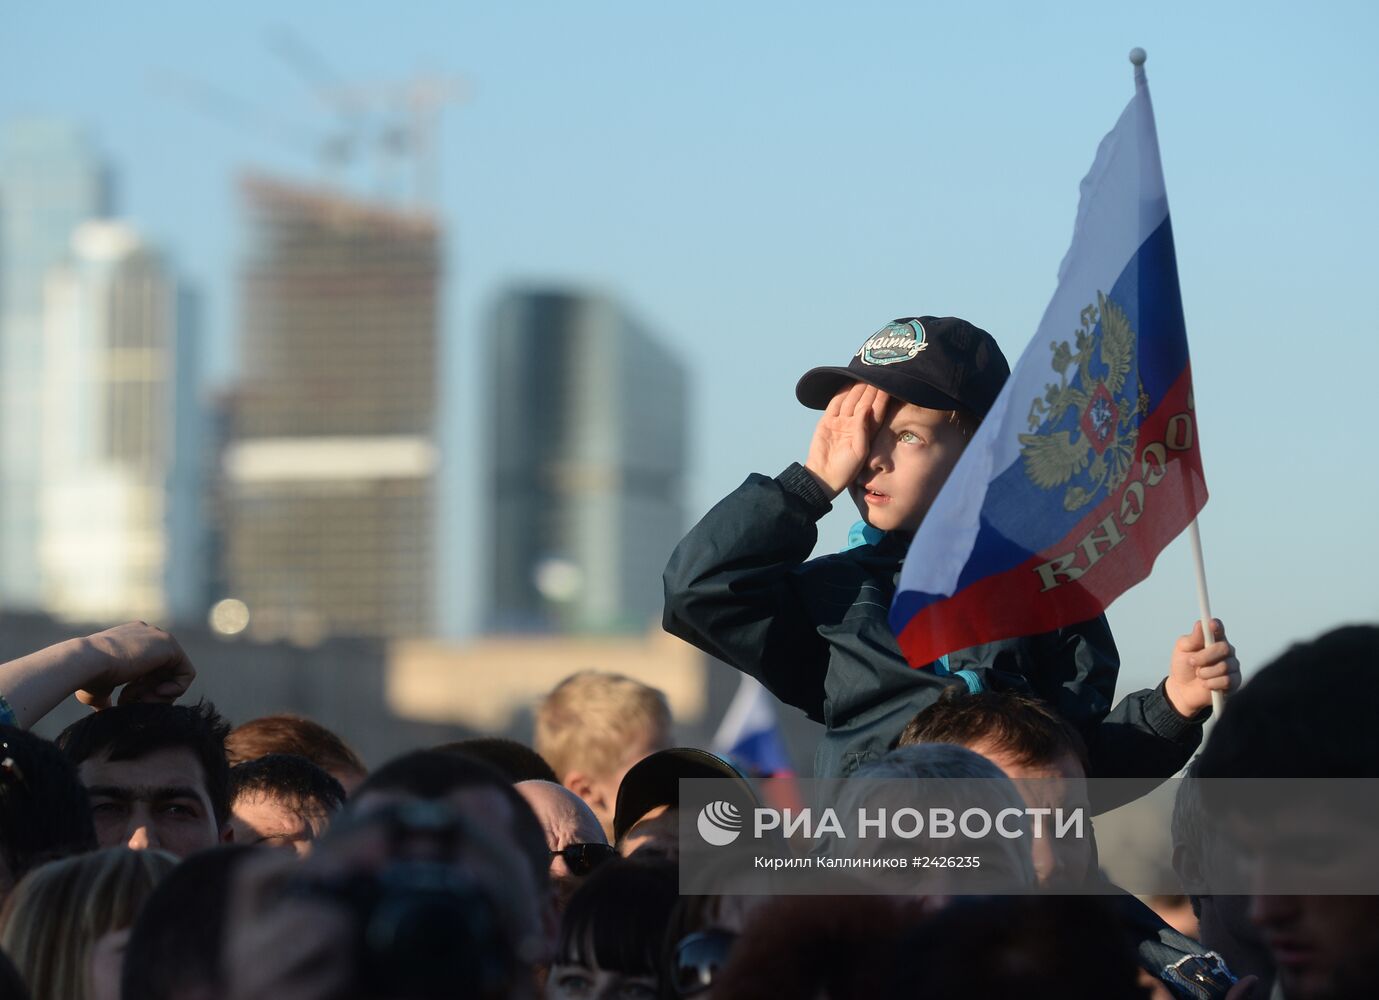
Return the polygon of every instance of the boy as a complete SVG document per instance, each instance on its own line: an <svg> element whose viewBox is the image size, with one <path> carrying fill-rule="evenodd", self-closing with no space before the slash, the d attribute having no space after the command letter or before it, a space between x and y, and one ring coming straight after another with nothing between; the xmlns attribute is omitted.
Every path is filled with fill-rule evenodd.
<svg viewBox="0 0 1379 1000"><path fill-rule="evenodd" d="M1228 690L1237 676L1228 643L1187 651L1158 689L1131 694L1109 712L1120 662L1104 616L1041 635L1003 640L953 652L923 669L911 669L899 651L887 619L899 569L912 536L1010 372L992 336L960 318L899 318L866 340L847 367L813 368L797 384L797 398L823 411L804 465L793 464L774 480L755 474L704 518L677 547L666 570L665 629L759 679L779 699L800 708L828 729L815 758L816 777L840 777L886 752L908 721L949 687L1017 691L1041 698L1072 723L1088 743L1093 776L1165 777L1181 768L1200 741L1212 689ZM860 543L844 552L806 562L816 542L815 524L846 489L864 517Z"/></svg>

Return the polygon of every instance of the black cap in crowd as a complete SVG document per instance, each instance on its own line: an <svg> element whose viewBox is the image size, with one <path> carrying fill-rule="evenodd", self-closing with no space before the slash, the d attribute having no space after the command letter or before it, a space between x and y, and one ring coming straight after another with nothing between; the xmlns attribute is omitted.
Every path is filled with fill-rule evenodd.
<svg viewBox="0 0 1379 1000"><path fill-rule="evenodd" d="M737 788L729 797L736 799L749 810L756 801L755 793L746 777L727 760L704 749L681 747L662 750L650 755L631 767L620 784L615 804L614 839L619 840L649 811L659 806L679 806L680 779L729 779Z"/></svg>
<svg viewBox="0 0 1379 1000"><path fill-rule="evenodd" d="M824 410L838 391L857 381L868 383L905 402L936 409L968 411L980 418L986 415L1009 375L1009 365L992 335L960 318L923 316L895 319L866 340L846 367L818 367L807 372L797 383L796 396L807 407Z"/></svg>

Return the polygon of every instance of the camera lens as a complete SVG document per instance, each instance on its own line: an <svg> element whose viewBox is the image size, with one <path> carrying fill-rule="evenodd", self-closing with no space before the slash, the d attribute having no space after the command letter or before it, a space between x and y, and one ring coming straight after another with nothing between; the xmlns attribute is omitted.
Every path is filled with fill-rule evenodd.
<svg viewBox="0 0 1379 1000"><path fill-rule="evenodd" d="M386 869L378 875L378 896L364 920L361 962L364 981L372 990L420 998L499 995L507 979L502 931L492 902L474 883L447 866L410 862Z"/></svg>

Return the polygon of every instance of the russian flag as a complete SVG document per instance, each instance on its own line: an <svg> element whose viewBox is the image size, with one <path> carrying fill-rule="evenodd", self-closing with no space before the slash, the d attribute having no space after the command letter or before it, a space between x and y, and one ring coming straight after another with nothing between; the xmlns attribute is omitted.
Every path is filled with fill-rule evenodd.
<svg viewBox="0 0 1379 1000"><path fill-rule="evenodd" d="M744 674L734 697L711 743L713 751L732 760L744 773L754 777L776 777L793 775L793 770L779 728L773 700L764 687L752 677Z"/></svg>
<svg viewBox="0 0 1379 1000"><path fill-rule="evenodd" d="M1099 148L1082 188L1071 246L1060 267L1057 288L1034 337L916 533L902 569L889 619L905 657L916 668L927 666L944 654L985 642L1044 632L1097 616L1119 595L1149 574L1157 554L1193 519L1206 501L1175 252L1152 109L1141 57L1135 68L1135 95Z"/></svg>

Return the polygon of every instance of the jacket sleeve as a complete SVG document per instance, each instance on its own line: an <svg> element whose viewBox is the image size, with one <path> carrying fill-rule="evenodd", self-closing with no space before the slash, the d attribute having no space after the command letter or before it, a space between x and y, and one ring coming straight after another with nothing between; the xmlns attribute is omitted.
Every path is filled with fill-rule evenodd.
<svg viewBox="0 0 1379 1000"><path fill-rule="evenodd" d="M1162 681L1157 688L1132 692L1120 700L1097 729L1094 739L1089 745L1092 778L1123 779L1116 782L1097 782L1092 804L1094 813L1100 813L1146 794L1185 766L1201 742L1203 724L1210 715L1210 707L1190 718L1180 715L1168 700Z"/></svg>
<svg viewBox="0 0 1379 1000"><path fill-rule="evenodd" d="M830 651L810 618L798 586L798 573L817 541L816 521L832 507L829 498L800 465L793 465L775 479L755 474L707 513L674 550L664 574L665 598L664 629L757 679L780 700L804 710L812 719L823 721L824 681Z"/></svg>
<svg viewBox="0 0 1379 1000"><path fill-rule="evenodd" d="M1123 788L1098 782L1093 811L1100 812L1147 793L1185 765L1201 741L1201 726L1210 710L1190 719L1180 716L1168 701L1162 686L1130 693L1111 706L1119 668L1119 656L1105 615L1016 643L995 643L965 651L964 661L973 656L979 665L961 664L977 676L981 688L1020 690L1027 681L1028 689L1078 728L1088 748L1091 777L1125 779Z"/></svg>

